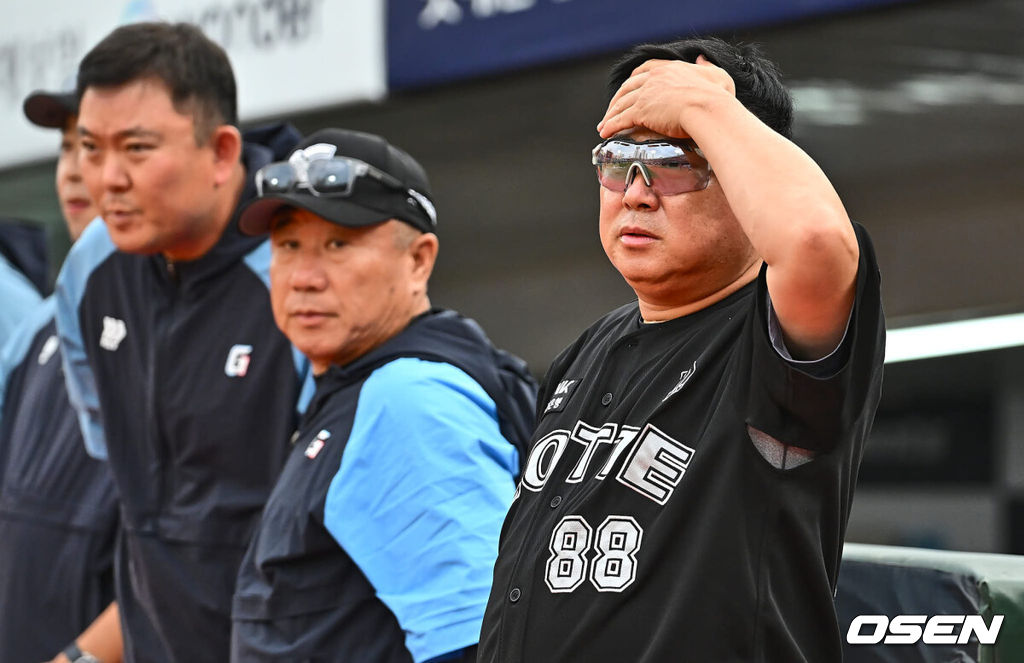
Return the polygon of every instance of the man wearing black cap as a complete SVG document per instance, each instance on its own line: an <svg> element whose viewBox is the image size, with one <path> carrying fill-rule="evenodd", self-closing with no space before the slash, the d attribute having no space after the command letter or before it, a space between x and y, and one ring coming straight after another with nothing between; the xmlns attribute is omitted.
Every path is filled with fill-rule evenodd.
<svg viewBox="0 0 1024 663"><path fill-rule="evenodd" d="M66 649L57 661L80 660L86 651L104 663L121 660L121 643L116 606L113 600L113 549L118 517L115 490L107 465L86 455L74 410L68 401L55 325L55 301L48 297L18 328L12 340L0 352L0 659L38 662ZM62 138L56 173L56 188L63 216L73 242L97 213L84 185L78 163L77 99L74 93L35 92L24 101L24 113L37 126L61 130Z"/></svg>
<svg viewBox="0 0 1024 663"><path fill-rule="evenodd" d="M513 494L525 443L532 427L535 386L522 361L492 346L476 323L452 311L431 308L426 287L437 255L436 216L425 172L409 155L374 135L328 128L306 139L285 162L270 164L256 174L261 197L244 208L239 224L245 233L271 233L271 300L276 323L312 363L318 387L240 570L233 609L232 661L372 661L376 662L474 661L500 526Z"/></svg>
<svg viewBox="0 0 1024 663"><path fill-rule="evenodd" d="M76 241L88 224L99 215L86 187L78 164L80 143L77 127L78 100L76 92L72 90L64 92L37 91L29 95L24 101L23 110L27 118L34 124L40 127L60 130L62 134L60 156L58 160L56 174L56 187L62 214L72 241Z"/></svg>
<svg viewBox="0 0 1024 663"><path fill-rule="evenodd" d="M265 286L270 247L261 239L240 235L235 224L237 207L255 194L252 176L261 166L287 154L299 136L286 126L243 137L237 127L235 79L226 54L196 27L187 24L139 23L118 27L83 57L77 77L83 177L104 221L90 225L69 254L57 283L58 320L70 397L80 416L86 447L94 457L107 458L121 501L121 528L117 542L115 583L128 663L226 661L229 655L231 601L237 570L250 535L287 452L287 438L295 425L308 365L274 325Z"/></svg>

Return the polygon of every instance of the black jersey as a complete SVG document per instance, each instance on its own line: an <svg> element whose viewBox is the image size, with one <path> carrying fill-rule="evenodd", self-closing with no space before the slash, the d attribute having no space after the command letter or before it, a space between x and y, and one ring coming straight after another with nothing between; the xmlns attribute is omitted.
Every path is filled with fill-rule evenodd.
<svg viewBox="0 0 1024 663"><path fill-rule="evenodd" d="M492 591L483 624L479 661L490 663L582 662L819 663L841 660L841 639L832 603L844 534L861 455L879 397L884 349L884 328L875 258L867 233L857 225L860 254L856 300L845 338L829 359L805 364L784 359L770 338L770 304L763 269L757 280L721 301L696 313L659 324L642 325L636 303L618 309L596 323L554 361L538 399L539 419L533 447L516 498L504 524Z"/></svg>

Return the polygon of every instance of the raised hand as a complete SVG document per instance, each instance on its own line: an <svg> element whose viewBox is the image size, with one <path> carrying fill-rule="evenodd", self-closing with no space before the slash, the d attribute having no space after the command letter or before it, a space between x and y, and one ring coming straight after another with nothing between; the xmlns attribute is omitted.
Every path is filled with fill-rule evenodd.
<svg viewBox="0 0 1024 663"><path fill-rule="evenodd" d="M696 63L662 60L649 60L637 67L621 86L609 103L606 113L597 127L601 136L606 138L633 127L643 127L663 135L680 138L690 137L684 119L688 108L707 105L724 95L735 98L735 85L730 75L702 56L698 56Z"/></svg>

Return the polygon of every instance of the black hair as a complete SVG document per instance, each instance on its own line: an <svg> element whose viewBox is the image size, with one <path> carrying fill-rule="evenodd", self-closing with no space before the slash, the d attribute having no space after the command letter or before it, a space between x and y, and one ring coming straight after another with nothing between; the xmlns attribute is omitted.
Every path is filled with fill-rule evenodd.
<svg viewBox="0 0 1024 663"><path fill-rule="evenodd" d="M642 44L634 47L614 65L609 76L609 95L613 96L624 81L631 75L632 71L646 61L653 59L678 60L694 63L699 55L703 55L707 60L726 71L734 79L737 99L760 120L780 134L788 138L792 138L793 108L792 97L782 82L782 77L777 65L766 57L757 45L739 43L733 44L718 38L708 37L687 39L660 44Z"/></svg>
<svg viewBox="0 0 1024 663"><path fill-rule="evenodd" d="M76 91L79 97L90 87L115 87L148 77L158 78L168 87L173 105L178 112L193 115L197 143L204 144L215 127L224 124L237 125L236 83L228 56L222 48L203 34L197 26L186 23L144 22L117 27L85 55L79 66Z"/></svg>

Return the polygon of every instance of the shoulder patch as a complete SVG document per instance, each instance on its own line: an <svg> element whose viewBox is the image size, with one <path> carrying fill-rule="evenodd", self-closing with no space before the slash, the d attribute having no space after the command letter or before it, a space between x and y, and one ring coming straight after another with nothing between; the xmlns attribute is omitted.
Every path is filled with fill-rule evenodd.
<svg viewBox="0 0 1024 663"><path fill-rule="evenodd" d="M322 429L316 436L307 446L304 452L305 456L310 459L315 459L320 452L324 448L327 439L331 438L331 434L327 429Z"/></svg>

